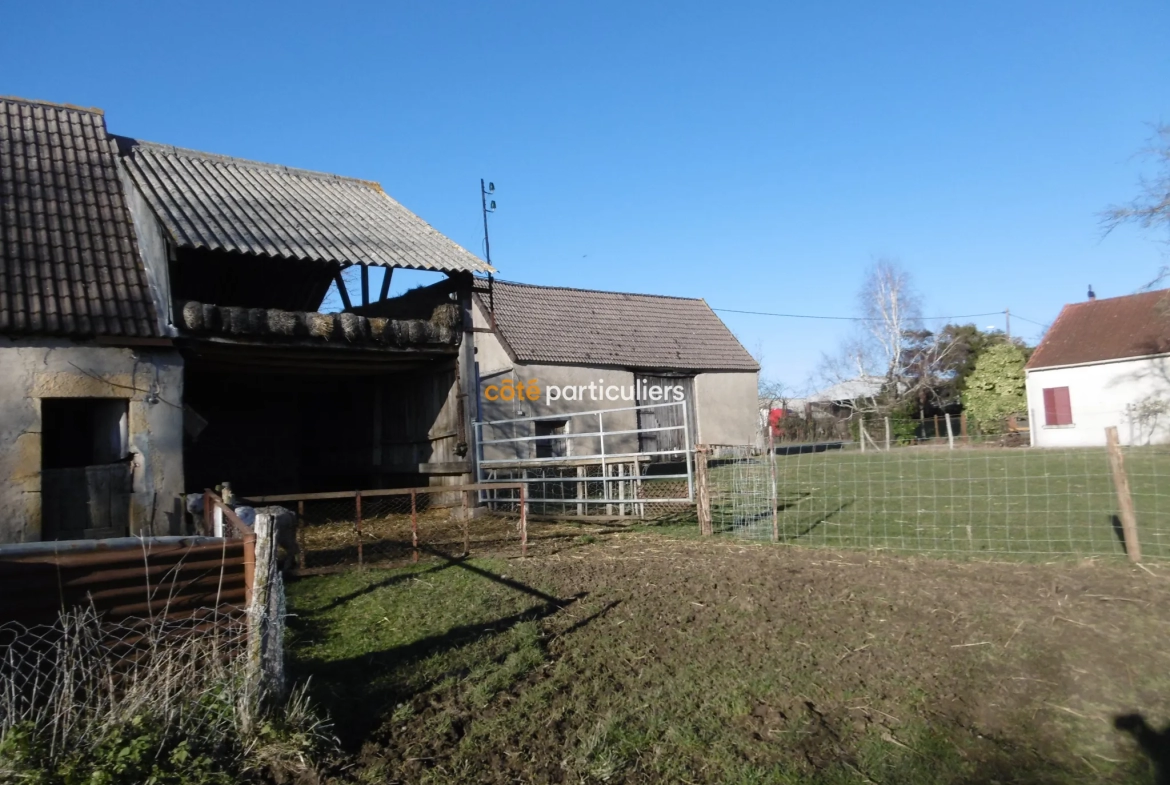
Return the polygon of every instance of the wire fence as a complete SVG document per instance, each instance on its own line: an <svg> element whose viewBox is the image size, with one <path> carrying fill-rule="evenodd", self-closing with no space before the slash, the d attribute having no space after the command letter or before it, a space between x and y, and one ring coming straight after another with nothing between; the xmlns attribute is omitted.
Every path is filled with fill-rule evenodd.
<svg viewBox="0 0 1170 785"><path fill-rule="evenodd" d="M50 733L49 744L72 745L121 719L149 712L172 713L195 696L196 701L231 682L242 692L249 689L246 678L247 618L209 610L179 618L161 616L107 621L90 608L64 611L53 624L27 625L12 621L0 625L0 742L17 727Z"/></svg>
<svg viewBox="0 0 1170 785"><path fill-rule="evenodd" d="M284 556L299 575L349 566L382 565L418 561L422 556L456 558L479 552L526 554L527 550L527 529L520 484L501 484L490 485L435 486L426 488L284 495L238 499L245 504L281 505L297 514L294 552ZM509 493L515 501L492 509L477 507L475 495L487 487L493 494Z"/></svg>
<svg viewBox="0 0 1170 785"><path fill-rule="evenodd" d="M862 451L858 444L835 443L777 448L775 454L743 448L709 462L711 521L715 533L806 545L954 554L1024 555L1125 555L1126 517L1129 513L1144 558L1170 559L1170 446L1119 448L1126 502L1108 448L1100 447L1057 449L1016 448L976 445L951 450L934 444Z"/></svg>
<svg viewBox="0 0 1170 785"><path fill-rule="evenodd" d="M524 483L529 489L528 511L537 516L577 518L595 517L651 520L693 509L685 459L673 462L628 461L604 464L592 463L564 466L537 466L497 469L490 471L491 481ZM492 511L516 512L517 491L483 492L481 501Z"/></svg>

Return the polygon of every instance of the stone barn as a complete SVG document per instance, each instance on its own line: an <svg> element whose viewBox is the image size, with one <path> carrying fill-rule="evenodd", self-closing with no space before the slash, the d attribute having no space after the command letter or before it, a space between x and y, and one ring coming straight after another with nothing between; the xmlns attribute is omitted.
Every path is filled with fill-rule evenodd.
<svg viewBox="0 0 1170 785"><path fill-rule="evenodd" d="M251 495L454 484L469 480L474 383L471 302L475 274L493 270L387 195L377 183L172 147L109 134L102 111L16 99L0 99L0 429L11 448L0 455L0 542L183 532L181 494L229 480L237 492ZM442 273L441 282L406 297L388 297L392 271L404 268ZM322 313L321 305L332 288L343 300L342 313ZM361 280L360 293L351 298L346 278Z"/></svg>

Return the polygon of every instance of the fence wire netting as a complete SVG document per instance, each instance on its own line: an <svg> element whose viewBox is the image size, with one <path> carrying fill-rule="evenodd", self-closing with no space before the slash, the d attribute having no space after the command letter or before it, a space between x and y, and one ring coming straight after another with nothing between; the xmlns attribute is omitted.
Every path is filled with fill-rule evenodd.
<svg viewBox="0 0 1170 785"><path fill-rule="evenodd" d="M572 517L600 517L637 520L653 520L692 509L688 480L675 475L688 473L686 464L678 462L618 462L603 464L593 463L570 466L537 466L518 468L493 469L488 473L491 482L524 482L528 489L529 513L539 516ZM484 502L492 510L515 511L518 495L517 491L500 491L485 495Z"/></svg>
<svg viewBox="0 0 1170 785"><path fill-rule="evenodd" d="M1121 508L1108 451L1104 448L1049 449L1005 447L992 445L961 445L952 449L946 443L862 450L851 444L777 445L771 458L766 450L728 449L710 459L711 509L714 531L748 538L806 545L922 552L1009 555L1112 555L1125 553ZM1170 558L1170 447L1123 447L1122 452L1143 558Z"/></svg>
<svg viewBox="0 0 1170 785"><path fill-rule="evenodd" d="M475 491L445 490L441 487L413 493L391 495L349 494L333 498L319 498L285 499L275 503L297 512L295 568L302 572L354 565L390 564L413 561L423 557L456 558L472 552L521 552L520 511L506 506L499 509L476 508Z"/></svg>
<svg viewBox="0 0 1170 785"><path fill-rule="evenodd" d="M247 679L248 629L246 615L207 610L176 617L130 618L113 621L102 619L89 608L62 612L55 623L30 625L10 621L0 625L0 744L15 727L50 732L49 744L80 743L81 737L135 716L164 715L192 702L221 697L226 684L243 698L252 688ZM195 733L205 728L194 725L188 729Z"/></svg>

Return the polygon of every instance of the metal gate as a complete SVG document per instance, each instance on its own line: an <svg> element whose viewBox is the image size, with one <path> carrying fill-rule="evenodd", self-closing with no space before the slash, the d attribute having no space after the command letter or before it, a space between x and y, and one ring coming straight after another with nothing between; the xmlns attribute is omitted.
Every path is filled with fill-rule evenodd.
<svg viewBox="0 0 1170 785"><path fill-rule="evenodd" d="M529 487L527 499L531 513L547 515L631 517L645 518L689 508L694 499L692 439L688 415L688 400L625 407L476 422L477 478L479 483L522 482ZM510 492L483 491L479 501L492 508L507 509L517 501Z"/></svg>

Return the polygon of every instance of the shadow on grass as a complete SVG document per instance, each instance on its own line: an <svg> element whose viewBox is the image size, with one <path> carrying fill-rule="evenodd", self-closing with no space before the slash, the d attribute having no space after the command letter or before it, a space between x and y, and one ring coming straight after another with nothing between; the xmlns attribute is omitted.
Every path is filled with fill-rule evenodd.
<svg viewBox="0 0 1170 785"><path fill-rule="evenodd" d="M1150 726L1141 714L1129 714L1115 717L1114 722L1115 728L1129 733L1152 762L1155 774L1154 781L1155 785L1170 785L1170 725L1159 731Z"/></svg>
<svg viewBox="0 0 1170 785"><path fill-rule="evenodd" d="M405 644L326 661L293 659L292 674L298 680L309 679L311 694L333 719L342 747L353 751L388 718L394 706L410 699L430 685L407 685L401 675L428 658L506 633L522 623L541 620L586 597L586 592L563 598L555 597L527 584L494 573L459 558L454 558L432 549L420 548L430 555L443 559L444 563L425 571L431 573L451 568L466 570L480 578L534 598L537 602L524 610L487 622L475 622L455 626L440 634L428 636ZM289 619L300 640L311 641L322 615L372 591L410 579L424 573L412 572L405 575L393 575L355 592L337 598L321 608ZM575 623L569 630L578 629L604 614L618 603L612 602L592 615ZM469 673L457 669L438 678L462 677Z"/></svg>
<svg viewBox="0 0 1170 785"><path fill-rule="evenodd" d="M770 532L772 515L768 510L750 516L738 519L732 519L724 513L717 518L713 511L713 525L715 533L735 536L748 531L757 531L762 527ZM795 523L796 532L788 531L794 524L782 523L779 534L781 542L794 542L808 536L820 525L827 522L833 517L853 505L854 500L846 500L835 509L813 515L806 523ZM796 504L799 500L790 505L782 505L778 512Z"/></svg>

